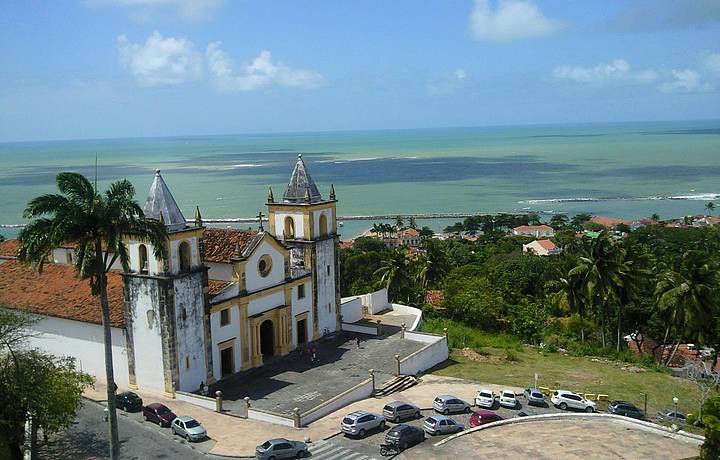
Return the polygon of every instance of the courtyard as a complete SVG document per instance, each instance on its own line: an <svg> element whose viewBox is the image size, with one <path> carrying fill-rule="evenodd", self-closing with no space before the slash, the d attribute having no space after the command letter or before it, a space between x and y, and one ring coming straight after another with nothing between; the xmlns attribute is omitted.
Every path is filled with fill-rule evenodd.
<svg viewBox="0 0 720 460"><path fill-rule="evenodd" d="M272 358L261 367L238 373L224 379L212 386L211 391L222 390L225 410L240 413L244 405L243 398L250 397L252 407L290 416L294 407L304 412L336 396L369 378L368 369L374 369L376 389L395 377L397 363L394 356L399 355L401 359L423 348L425 343L401 339L399 333L377 336L346 332L342 332L337 335L312 344L316 349L316 360L312 363L307 354L297 350L285 356ZM360 340L359 349L355 338Z"/></svg>

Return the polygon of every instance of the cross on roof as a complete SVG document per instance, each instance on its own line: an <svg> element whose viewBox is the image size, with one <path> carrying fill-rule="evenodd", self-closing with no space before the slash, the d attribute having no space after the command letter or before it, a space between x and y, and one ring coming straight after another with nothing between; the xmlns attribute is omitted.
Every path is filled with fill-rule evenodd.
<svg viewBox="0 0 720 460"><path fill-rule="evenodd" d="M257 216L259 225L259 230L263 231L264 230L263 227L262 220L264 216L265 215L261 212L259 212Z"/></svg>

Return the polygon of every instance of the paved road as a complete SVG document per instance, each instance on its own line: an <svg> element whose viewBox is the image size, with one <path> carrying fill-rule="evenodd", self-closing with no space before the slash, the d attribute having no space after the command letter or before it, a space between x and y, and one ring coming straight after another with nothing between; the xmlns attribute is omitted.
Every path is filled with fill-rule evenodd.
<svg viewBox="0 0 720 460"><path fill-rule="evenodd" d="M86 460L108 458L107 426L103 419L103 406L86 400L78 412L75 424L64 432L51 436L46 444L40 442L40 459L61 459ZM139 422L139 416L133 414L129 417L118 411L121 457L128 460L155 459L204 459L221 458L199 452L198 445L189 446L185 441L170 434L170 430L147 422Z"/></svg>

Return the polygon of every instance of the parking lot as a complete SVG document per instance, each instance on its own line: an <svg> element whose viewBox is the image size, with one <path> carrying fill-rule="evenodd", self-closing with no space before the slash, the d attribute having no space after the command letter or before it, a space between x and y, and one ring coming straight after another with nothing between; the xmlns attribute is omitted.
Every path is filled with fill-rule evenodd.
<svg viewBox="0 0 720 460"><path fill-rule="evenodd" d="M353 460L380 458L379 447L384 441L386 432L396 424L388 422L385 430L369 432L364 438L349 437L343 434L338 435L325 442L316 443L324 448L311 449L312 457L317 460L329 460L344 452L343 458L349 457ZM516 417L520 411L532 411L535 415L562 412L547 401L543 406L529 406L524 397L519 396L517 401L521 404L514 409L501 407L496 400L492 410L504 419ZM433 415L438 415L435 410L427 408L432 405L432 399L421 405L421 418L401 422L421 428L426 418ZM432 448L433 444L449 436L445 435L430 436L426 434L425 440L421 445L410 448L405 452L411 456L418 450L426 451ZM449 414L453 420L464 425L465 429L470 428L470 418L472 413ZM382 414L382 403L378 400L378 407L374 410L377 414ZM472 410L476 411L481 409L473 405Z"/></svg>

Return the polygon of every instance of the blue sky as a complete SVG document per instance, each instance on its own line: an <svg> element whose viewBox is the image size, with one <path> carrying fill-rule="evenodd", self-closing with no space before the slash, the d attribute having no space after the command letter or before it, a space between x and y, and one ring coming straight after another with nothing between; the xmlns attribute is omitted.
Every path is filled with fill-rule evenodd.
<svg viewBox="0 0 720 460"><path fill-rule="evenodd" d="M5 0L0 23L0 141L304 131L656 120L720 119L720 0L551 1L531 0L324 0L79 0L75 1Z"/></svg>

